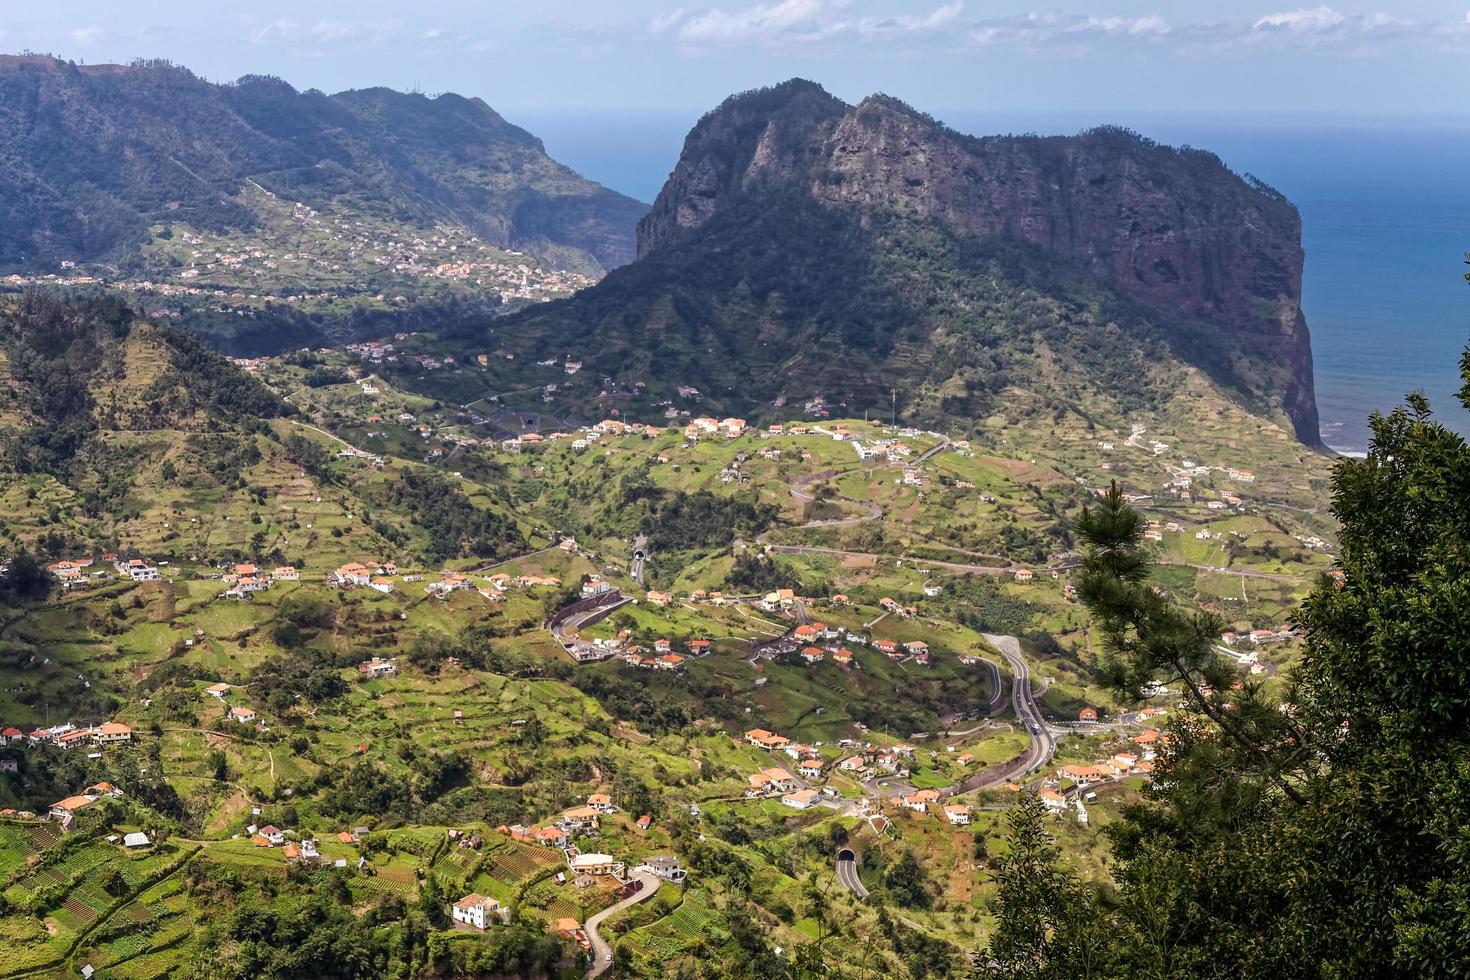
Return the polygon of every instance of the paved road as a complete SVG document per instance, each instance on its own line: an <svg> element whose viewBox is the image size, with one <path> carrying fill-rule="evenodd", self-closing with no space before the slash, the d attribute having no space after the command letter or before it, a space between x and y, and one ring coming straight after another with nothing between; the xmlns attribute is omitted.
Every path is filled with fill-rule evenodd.
<svg viewBox="0 0 1470 980"><path fill-rule="evenodd" d="M610 968L612 961L611 946L599 935L598 928L608 917L627 908L652 898L657 892L661 883L659 878L651 874L643 873L633 877L643 885L637 893L590 917L587 921L584 928L592 948L592 962L589 966L586 974L588 978L598 977Z"/></svg>
<svg viewBox="0 0 1470 980"><path fill-rule="evenodd" d="M839 857L836 862L837 879L841 885L860 899L867 899L869 892L858 877L856 859Z"/></svg>
<svg viewBox="0 0 1470 980"><path fill-rule="evenodd" d="M934 455L950 446L951 440L949 436L944 435L941 442L915 459L913 465L916 466L926 461Z"/></svg>
<svg viewBox="0 0 1470 980"><path fill-rule="evenodd" d="M1004 566L995 566L954 563L908 556L879 555L871 553L813 546L768 545L767 550L774 553L821 554L842 557L854 557L879 561L901 560L915 564L923 564L965 573L992 574L1010 575L1023 566L1012 563Z"/></svg>
<svg viewBox="0 0 1470 980"><path fill-rule="evenodd" d="M1047 765L1055 753L1056 745L1055 736L1043 719L1031 688L1029 669L1021 655L1018 638L1011 636L982 634L1004 655L1012 674L1011 707L1030 739L1027 749L1020 755L1001 764L990 766L957 783L939 791L942 797L948 798L977 790L990 788L1013 780Z"/></svg>
<svg viewBox="0 0 1470 980"><path fill-rule="evenodd" d="M644 569L646 561L647 543L645 535L639 534L633 539L629 572L629 576L641 586L644 585Z"/></svg>
<svg viewBox="0 0 1470 980"><path fill-rule="evenodd" d="M1163 559L1158 559L1156 563L1162 565L1170 565L1186 567L1205 572L1237 576L1254 579L1294 584L1308 581L1307 577L1275 574L1247 569L1191 563L1187 562Z"/></svg>
<svg viewBox="0 0 1470 980"><path fill-rule="evenodd" d="M1002 710L1004 703L1004 689L1002 684L998 665L989 659L981 658L981 662L989 669L991 676L993 695L991 700L986 707L986 716L994 716Z"/></svg>
<svg viewBox="0 0 1470 980"><path fill-rule="evenodd" d="M1031 689L1029 667L1022 656L1018 639L1013 636L982 634L986 640L996 647L1006 659L1012 671L1012 707L1020 721L1031 734L1031 743L1027 753L1021 757L1022 769L1028 773L1048 764L1056 750L1055 739L1042 716Z"/></svg>

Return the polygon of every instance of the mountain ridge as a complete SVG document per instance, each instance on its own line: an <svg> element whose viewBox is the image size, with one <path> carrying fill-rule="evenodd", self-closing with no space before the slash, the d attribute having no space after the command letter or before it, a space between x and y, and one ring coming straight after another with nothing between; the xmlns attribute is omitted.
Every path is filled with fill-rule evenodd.
<svg viewBox="0 0 1470 980"><path fill-rule="evenodd" d="M866 388L903 389L920 420L957 412L983 418L1003 404L1006 383L1037 391L1042 401L1078 401L1064 391L1077 379L1120 412L1139 400L1104 362L1109 353L1140 366L1135 387L1158 389L1144 401L1166 399L1171 367L1199 369L1257 415L1283 414L1302 443L1320 446L1311 370L1310 337L1300 307L1300 215L1282 195L1231 172L1210 152L1165 147L1124 130L1102 127L1075 137L973 137L958 133L893 98L875 95L852 107L803 79L733 96L694 125L670 178L639 226L639 261L569 300L520 314L514 346L529 353L570 343L602 354L603 371L660 366L737 410L808 391L855 409L889 405ZM1032 320L1016 316L1017 303L1036 313ZM747 357L762 363L763 371L746 370ZM750 397L724 400L726 388Z"/></svg>
<svg viewBox="0 0 1470 980"><path fill-rule="evenodd" d="M0 56L0 136L7 148L0 171L0 265L23 268L63 261L117 260L146 236L150 223L186 219L207 228L250 227L251 215L235 198L247 180L314 207L345 196L399 220L457 222L496 245L523 249L558 266L600 273L633 258L633 229L645 206L582 177L548 157L539 138L509 123L480 99L445 94L434 99L379 87L332 94L297 90L281 79L250 74L229 85L211 83L167 62L83 66L38 56Z"/></svg>
<svg viewBox="0 0 1470 980"><path fill-rule="evenodd" d="M866 219L876 212L905 212L968 234L1005 236L1036 245L1087 268L1099 280L1164 311L1219 325L1290 367L1278 397L1303 443L1320 444L1311 367L1310 336L1300 307L1302 260L1299 214L1289 201L1265 185L1234 174L1212 152L1168 147L1115 127L1100 127L1072 137L977 137L960 134L894 98L876 94L850 107L810 82L798 79L728 99L693 128L670 179L639 226L639 253L643 256L707 222L714 212L777 185L790 185L824 206L851 209Z"/></svg>

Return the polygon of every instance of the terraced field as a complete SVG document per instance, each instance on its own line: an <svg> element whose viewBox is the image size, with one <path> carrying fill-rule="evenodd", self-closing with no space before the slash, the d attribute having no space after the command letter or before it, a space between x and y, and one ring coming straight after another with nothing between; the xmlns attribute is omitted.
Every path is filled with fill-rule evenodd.
<svg viewBox="0 0 1470 980"><path fill-rule="evenodd" d="M679 907L658 922L631 932L627 939L648 955L662 961L684 953L697 940L710 934L711 930L721 928L724 922L719 913L708 904L707 896L700 889L689 889Z"/></svg>

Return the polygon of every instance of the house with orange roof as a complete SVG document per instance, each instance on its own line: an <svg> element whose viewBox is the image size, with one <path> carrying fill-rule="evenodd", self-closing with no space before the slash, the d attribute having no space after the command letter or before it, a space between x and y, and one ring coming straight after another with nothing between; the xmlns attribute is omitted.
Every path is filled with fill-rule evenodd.
<svg viewBox="0 0 1470 980"><path fill-rule="evenodd" d="M591 942L576 919L568 917L554 919L550 926L552 930L560 939L575 941L585 949L591 949Z"/></svg>
<svg viewBox="0 0 1470 980"><path fill-rule="evenodd" d="M134 731L130 726L115 722L105 722L93 731L93 737L99 745L117 744L130 742Z"/></svg>
<svg viewBox="0 0 1470 980"><path fill-rule="evenodd" d="M788 744L790 740L766 730L757 728L745 732L745 741L751 745L771 751L781 748Z"/></svg>
<svg viewBox="0 0 1470 980"><path fill-rule="evenodd" d="M777 793L795 792L799 787L797 781L788 771L778 768L770 768L756 773L749 777L749 788L748 795L769 795Z"/></svg>
<svg viewBox="0 0 1470 980"><path fill-rule="evenodd" d="M948 804L943 807L944 814L951 825L960 826L968 826L971 820L971 811L969 806L964 804Z"/></svg>
<svg viewBox="0 0 1470 980"><path fill-rule="evenodd" d="M96 801L97 797L86 795L76 795L64 799L52 804L49 809L48 816L61 824L64 829L70 829L77 815L88 808Z"/></svg>
<svg viewBox="0 0 1470 980"><path fill-rule="evenodd" d="M570 808L562 813L560 823L569 830L576 831L597 830L600 824L600 815L597 810L589 806Z"/></svg>
<svg viewBox="0 0 1470 980"><path fill-rule="evenodd" d="M451 916L453 921L483 931L496 921L504 922L508 920L508 913L496 899L483 896L477 893L470 893L451 905Z"/></svg>
<svg viewBox="0 0 1470 980"><path fill-rule="evenodd" d="M931 789L925 789L901 798L900 802L904 806L916 812L925 813L929 804L937 802L939 798L938 792Z"/></svg>
<svg viewBox="0 0 1470 980"><path fill-rule="evenodd" d="M1066 807L1065 797L1058 791L1050 787L1043 787L1040 791L1039 796L1046 809L1052 812L1058 812Z"/></svg>
<svg viewBox="0 0 1470 980"><path fill-rule="evenodd" d="M1072 764L1058 768L1057 772L1059 778L1071 780L1080 786L1101 781L1108 773L1098 766L1084 766Z"/></svg>
<svg viewBox="0 0 1470 980"><path fill-rule="evenodd" d="M784 794L780 799L783 804L797 810L804 810L809 808L817 802L818 794L815 789L805 789Z"/></svg>
<svg viewBox="0 0 1470 980"><path fill-rule="evenodd" d="M825 651L817 647L808 646L801 651L801 655L802 659L809 663L817 663L822 661L825 657Z"/></svg>
<svg viewBox="0 0 1470 980"><path fill-rule="evenodd" d="M77 729L60 735L55 740L55 744L63 749L69 749L90 743L93 739L93 732L89 729Z"/></svg>
<svg viewBox="0 0 1470 980"><path fill-rule="evenodd" d="M833 662L841 666L850 666L853 662L854 658L852 652L845 648L838 648L832 655Z"/></svg>
<svg viewBox="0 0 1470 980"><path fill-rule="evenodd" d="M350 587L370 585L373 575L372 570L360 563L353 562L345 564L337 568L330 576L331 581L337 585Z"/></svg>

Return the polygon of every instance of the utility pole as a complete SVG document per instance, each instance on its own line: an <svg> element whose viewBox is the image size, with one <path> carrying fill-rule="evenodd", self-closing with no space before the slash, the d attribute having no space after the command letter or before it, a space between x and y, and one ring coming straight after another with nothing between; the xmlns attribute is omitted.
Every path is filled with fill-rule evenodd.
<svg viewBox="0 0 1470 980"><path fill-rule="evenodd" d="M891 390L892 416L891 424L896 428L896 387Z"/></svg>

